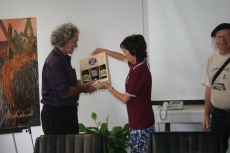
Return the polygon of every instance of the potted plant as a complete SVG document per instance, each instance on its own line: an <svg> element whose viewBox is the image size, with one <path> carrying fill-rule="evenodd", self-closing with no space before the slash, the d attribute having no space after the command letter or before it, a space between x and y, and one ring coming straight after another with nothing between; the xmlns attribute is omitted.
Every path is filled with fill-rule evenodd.
<svg viewBox="0 0 230 153"><path fill-rule="evenodd" d="M91 118L95 121L96 127L87 127L81 123L79 123L79 132L92 133L99 133L105 136L107 140L107 144L109 151L109 153L126 153L126 148L130 147L129 146L129 127L128 123L123 126L125 127L117 126L113 127L111 131L108 128L108 124L109 116L106 117L106 122L102 123L101 122L97 122L97 114L93 112L92 111Z"/></svg>

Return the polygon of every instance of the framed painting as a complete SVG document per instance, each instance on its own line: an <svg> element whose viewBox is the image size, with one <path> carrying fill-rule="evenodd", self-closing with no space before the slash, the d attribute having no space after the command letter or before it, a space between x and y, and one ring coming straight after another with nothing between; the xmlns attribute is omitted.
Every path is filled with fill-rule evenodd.
<svg viewBox="0 0 230 153"><path fill-rule="evenodd" d="M4 19L0 20L0 117L0 131L6 131L22 129L28 128L30 126L40 126L40 113L39 92L38 67L37 44L37 39L36 18L19 18L17 19Z"/></svg>

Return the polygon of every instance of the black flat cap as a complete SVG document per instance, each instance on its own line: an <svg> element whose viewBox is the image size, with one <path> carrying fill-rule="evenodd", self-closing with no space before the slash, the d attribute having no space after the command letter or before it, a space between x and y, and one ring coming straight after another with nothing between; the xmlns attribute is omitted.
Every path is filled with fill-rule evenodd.
<svg viewBox="0 0 230 153"><path fill-rule="evenodd" d="M230 24L228 23L223 23L219 25L212 31L211 36L212 37L214 37L217 31L225 29L230 29Z"/></svg>

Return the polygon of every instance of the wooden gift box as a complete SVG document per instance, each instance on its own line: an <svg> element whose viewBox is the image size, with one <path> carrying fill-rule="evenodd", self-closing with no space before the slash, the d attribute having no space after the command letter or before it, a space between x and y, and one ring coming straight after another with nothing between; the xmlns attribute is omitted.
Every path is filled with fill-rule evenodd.
<svg viewBox="0 0 230 153"><path fill-rule="evenodd" d="M89 81L97 81L94 83L90 85L94 86L95 88L99 88L101 86L98 82L108 83L111 84L110 77L108 61L107 55L103 52L103 53L96 54L86 58L80 59L80 63L81 79L81 83L83 84Z"/></svg>

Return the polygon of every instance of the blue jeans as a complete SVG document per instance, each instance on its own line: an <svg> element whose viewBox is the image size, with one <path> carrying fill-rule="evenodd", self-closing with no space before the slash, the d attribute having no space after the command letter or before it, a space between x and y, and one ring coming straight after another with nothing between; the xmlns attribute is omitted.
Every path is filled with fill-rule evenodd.
<svg viewBox="0 0 230 153"><path fill-rule="evenodd" d="M228 146L228 142L230 131L230 110L225 110L214 107L213 108L211 113L211 117L210 126L211 131L215 131L221 133L222 135L224 147L227 152Z"/></svg>
<svg viewBox="0 0 230 153"><path fill-rule="evenodd" d="M131 149L131 153L146 153L147 145L148 138L150 133L155 132L155 128L154 125L148 128L139 130L129 129L130 135L131 145L130 143Z"/></svg>

